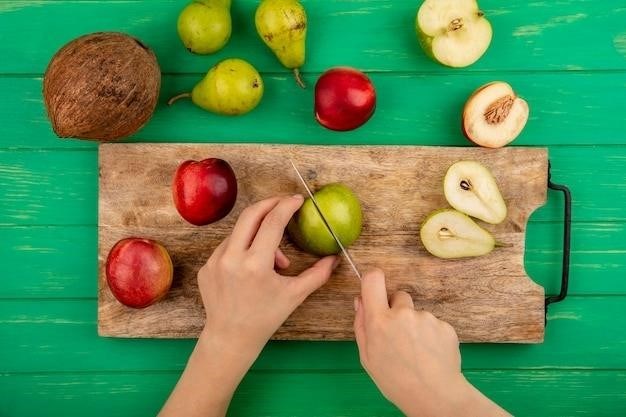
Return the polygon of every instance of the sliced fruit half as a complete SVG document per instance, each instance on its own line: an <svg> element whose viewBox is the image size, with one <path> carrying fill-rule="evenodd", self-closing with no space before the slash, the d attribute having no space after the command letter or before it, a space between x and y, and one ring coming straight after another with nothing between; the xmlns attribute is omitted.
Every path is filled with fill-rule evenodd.
<svg viewBox="0 0 626 417"><path fill-rule="evenodd" d="M497 148L502 147L513 141L522 131L528 119L529 109L527 102L516 95L511 86L504 82L492 82L481 87L474 92L467 101L464 107L462 119L462 126L463 132L468 139L480 146L491 148Z"/></svg>
<svg viewBox="0 0 626 417"><path fill-rule="evenodd" d="M443 209L432 212L423 223L420 232L420 238L427 251L436 257L448 259L481 256L490 253L496 245L494 237L487 231L479 226L468 216L456 210L450 209Z"/></svg>
<svg viewBox="0 0 626 417"><path fill-rule="evenodd" d="M452 67L466 67L477 61L488 49L492 36L492 28L475 0L425 0L419 8L416 19L416 30L421 46L430 57L441 64Z"/></svg>
<svg viewBox="0 0 626 417"><path fill-rule="evenodd" d="M465 160L457 162L448 169L444 179L444 195L451 206L457 210L470 216L475 217L488 223L495 224L501 223L506 218L507 208L494 177L487 167L476 161Z"/></svg>

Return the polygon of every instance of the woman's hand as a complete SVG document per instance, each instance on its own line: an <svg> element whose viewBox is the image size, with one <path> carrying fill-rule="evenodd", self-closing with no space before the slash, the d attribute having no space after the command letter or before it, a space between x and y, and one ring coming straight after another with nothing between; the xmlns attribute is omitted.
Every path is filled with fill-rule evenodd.
<svg viewBox="0 0 626 417"><path fill-rule="evenodd" d="M234 391L270 337L305 299L328 280L339 259L334 256L322 258L298 276L290 277L281 275L275 270L288 267L289 261L279 248L284 231L290 219L303 203L303 197L298 195L288 197L263 200L245 209L240 216L230 236L218 246L198 274L198 283L206 313L206 323L197 344L177 385L161 411L160 416L213 417L224 417Z"/></svg>
<svg viewBox="0 0 626 417"><path fill-rule="evenodd" d="M361 296L355 299L356 314L354 328L362 365L385 396L409 416L504 416L509 415L470 385L461 373L461 361L458 338L454 329L449 324L438 319L429 312L416 310L411 296L403 291L398 291L388 300L384 273L380 270L373 270L364 275L362 281Z"/></svg>
<svg viewBox="0 0 626 417"><path fill-rule="evenodd" d="M293 215L304 202L301 195L287 197L263 200L245 209L241 214L230 236L219 245L198 274L198 282L206 314L206 323L204 333L231 347L236 347L255 357L272 335L301 303L328 280L339 259L335 255L323 258L296 277L281 276L274 268L287 268L290 262L279 249L284 230Z"/></svg>

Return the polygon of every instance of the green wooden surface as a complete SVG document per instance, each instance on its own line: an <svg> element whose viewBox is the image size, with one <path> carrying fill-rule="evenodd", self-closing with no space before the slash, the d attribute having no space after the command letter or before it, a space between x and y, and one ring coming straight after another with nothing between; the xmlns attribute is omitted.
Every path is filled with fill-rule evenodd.
<svg viewBox="0 0 626 417"><path fill-rule="evenodd" d="M301 92L255 35L253 21L256 0L234 0L234 35L226 49L211 57L190 56L182 47L175 33L175 19L185 0L121 1L0 1L0 261L4 269L0 282L0 416L146 415L155 414L174 384L193 346L193 340L133 340L97 338L96 329L97 154L94 143L57 139L51 131L42 106L41 76L50 57L63 43L80 34L100 30L122 30L138 36L155 49L165 74L160 104L152 121L131 140L167 142L273 142L278 143L468 145L459 132L459 112L468 94L482 83L496 79L507 80L530 103L531 117L516 145L549 147L554 180L570 185L574 194L571 297L551 309L544 345L462 345L465 373L479 388L518 416L626 415L626 194L626 5L623 0L480 1L494 27L494 40L486 55L473 67L454 71L427 61L414 40L413 21L419 1L366 0L306 1L310 24L305 80L312 85L319 73L334 65L352 65L368 71L377 87L379 105L372 121L356 131L340 134L322 129L312 119L312 88ZM359 366L355 343L273 342L268 345L235 396L231 416L395 416L400 414L381 396ZM163 104L171 94L188 89L219 59L234 56L250 59L266 80L266 96L257 111L237 119L210 115L185 102L169 109ZM559 290L562 197L549 192L549 202L529 220L525 262L529 274L551 294Z"/></svg>

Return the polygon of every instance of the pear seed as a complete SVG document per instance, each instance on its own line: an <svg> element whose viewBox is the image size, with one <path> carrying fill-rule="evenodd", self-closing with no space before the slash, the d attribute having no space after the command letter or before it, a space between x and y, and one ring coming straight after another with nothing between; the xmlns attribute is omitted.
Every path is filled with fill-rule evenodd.
<svg viewBox="0 0 626 417"><path fill-rule="evenodd" d="M471 189L471 182L468 180L463 180L460 182L460 186L462 189L467 191Z"/></svg>
<svg viewBox="0 0 626 417"><path fill-rule="evenodd" d="M444 227L439 230L439 237L443 239L450 238L454 236L453 234L448 228Z"/></svg>

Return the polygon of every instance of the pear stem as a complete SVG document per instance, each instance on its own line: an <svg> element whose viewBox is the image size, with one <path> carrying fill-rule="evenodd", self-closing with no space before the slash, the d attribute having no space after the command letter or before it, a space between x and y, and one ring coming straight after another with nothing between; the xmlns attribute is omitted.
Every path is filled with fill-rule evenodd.
<svg viewBox="0 0 626 417"><path fill-rule="evenodd" d="M501 241L496 241L494 246L497 247L512 247L513 245L509 243L499 242Z"/></svg>
<svg viewBox="0 0 626 417"><path fill-rule="evenodd" d="M297 84L303 89L307 88L303 81L300 73L299 68L294 68L293 71L294 76Z"/></svg>
<svg viewBox="0 0 626 417"><path fill-rule="evenodd" d="M183 98L187 98L191 97L191 94L189 92L185 92L177 95L169 99L167 103L168 105L169 106L170 106L176 102L178 100Z"/></svg>

